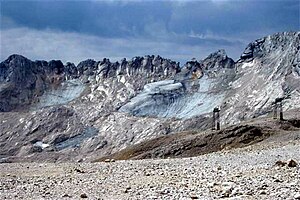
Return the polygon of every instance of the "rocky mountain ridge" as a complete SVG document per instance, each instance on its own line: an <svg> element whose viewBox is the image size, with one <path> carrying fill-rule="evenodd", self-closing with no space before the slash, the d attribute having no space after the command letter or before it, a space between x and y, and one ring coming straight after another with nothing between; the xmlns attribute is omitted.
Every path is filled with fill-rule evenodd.
<svg viewBox="0 0 300 200"><path fill-rule="evenodd" d="M101 61L88 60L80 62L77 66L71 63L64 64L60 61L31 61L22 56L13 55L0 64L0 121L2 125L0 131L0 155L5 161L12 160L29 160L36 159L53 161L80 160L89 160L116 152L131 145L163 135L194 129L204 130L210 127L210 113L215 106L221 108L221 126L235 124L254 117L265 116L271 112L273 100L278 97L284 97L284 110L299 109L300 102L300 59L299 44L300 32L284 32L265 37L249 44L241 55L241 59L235 62L227 56L224 50L219 50L203 60L190 60L181 68L178 62L156 56L135 57L130 60L123 59L119 62L112 63L106 58Z"/></svg>

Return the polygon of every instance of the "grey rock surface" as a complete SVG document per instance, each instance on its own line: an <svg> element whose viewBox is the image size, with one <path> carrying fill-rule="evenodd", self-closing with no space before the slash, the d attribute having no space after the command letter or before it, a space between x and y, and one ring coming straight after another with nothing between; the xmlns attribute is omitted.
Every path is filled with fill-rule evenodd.
<svg viewBox="0 0 300 200"><path fill-rule="evenodd" d="M213 107L219 107L221 111L221 126L239 123L247 119L267 116L271 112L274 100L279 97L284 97L284 112L300 108L300 61L299 42L300 32L284 32L265 37L250 43L236 63L226 55L225 50L220 50L199 61L194 59L188 62L181 68L177 62L157 56L134 57L130 60L123 59L118 62L112 62L106 58L101 61L87 60L80 63L76 66L72 63L64 64L60 61L31 61L23 56L13 55L0 64L0 145L1 149L0 154L3 162L20 160L24 161L41 160L55 161L78 160L91 160L95 157L107 155L137 143L162 135L193 129L207 129L210 125L210 118Z"/></svg>

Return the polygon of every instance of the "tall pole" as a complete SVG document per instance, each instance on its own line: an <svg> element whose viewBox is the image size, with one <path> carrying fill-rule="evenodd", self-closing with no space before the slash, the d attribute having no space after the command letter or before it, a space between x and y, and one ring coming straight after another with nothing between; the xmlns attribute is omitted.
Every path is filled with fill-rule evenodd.
<svg viewBox="0 0 300 200"><path fill-rule="evenodd" d="M220 112L219 108L215 107L213 110L213 117L212 126L212 130L220 130L220 117L219 110Z"/></svg>
<svg viewBox="0 0 300 200"><path fill-rule="evenodd" d="M282 121L283 119L283 114L282 101L280 101L279 104L280 120Z"/></svg>
<svg viewBox="0 0 300 200"><path fill-rule="evenodd" d="M216 120L217 125L216 129L219 130L220 130L220 121L219 108L217 112L216 115L217 113Z"/></svg>

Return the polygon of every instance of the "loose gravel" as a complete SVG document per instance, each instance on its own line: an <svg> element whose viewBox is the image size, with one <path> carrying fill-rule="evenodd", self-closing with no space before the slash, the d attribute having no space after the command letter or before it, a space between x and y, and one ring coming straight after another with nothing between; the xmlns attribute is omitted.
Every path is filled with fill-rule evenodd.
<svg viewBox="0 0 300 200"><path fill-rule="evenodd" d="M300 141L296 140L282 144L259 144L249 147L218 152L191 158L124 161L93 163L12 163L0 164L0 199L300 199L300 170L299 166L300 156ZM281 166L275 166L276 161L285 161L292 158L299 164L295 167Z"/></svg>

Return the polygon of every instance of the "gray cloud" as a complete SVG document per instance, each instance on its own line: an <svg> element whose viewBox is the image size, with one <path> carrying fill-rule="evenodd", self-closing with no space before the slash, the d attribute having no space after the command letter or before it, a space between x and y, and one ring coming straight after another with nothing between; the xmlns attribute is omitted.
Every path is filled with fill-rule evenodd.
<svg viewBox="0 0 300 200"><path fill-rule="evenodd" d="M179 44L175 41L164 41L166 42L141 39L111 38L111 39L81 34L49 30L37 30L26 28L11 28L13 29L1 30L1 37L6 39L2 40L1 49L1 60L5 59L10 55L15 53L23 55L31 59L42 59L46 60L53 59L60 59L64 61L71 61L77 63L88 58L99 60L107 57L115 61L124 57L129 58L134 56L153 55L159 55L178 61L182 63L194 57L198 58L202 58L222 47L226 48L229 54L239 54L241 50L238 45L234 46L223 46L207 44L200 45L186 44Z"/></svg>
<svg viewBox="0 0 300 200"><path fill-rule="evenodd" d="M104 57L110 57L117 59L124 57L130 58L137 55L154 54L159 54L182 62L194 57L199 59L218 49L225 48L229 56L237 59L248 43L263 36L283 31L299 30L299 0L254 0L250 1L242 0L211 0L203 1L189 0L167 1L119 1L111 0L108 1L1 1L1 16L0 20L1 38L1 60L5 59L9 54L16 53L23 54L33 59L60 59L76 62L88 58L102 59Z"/></svg>

